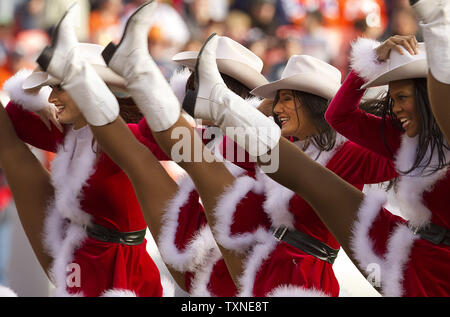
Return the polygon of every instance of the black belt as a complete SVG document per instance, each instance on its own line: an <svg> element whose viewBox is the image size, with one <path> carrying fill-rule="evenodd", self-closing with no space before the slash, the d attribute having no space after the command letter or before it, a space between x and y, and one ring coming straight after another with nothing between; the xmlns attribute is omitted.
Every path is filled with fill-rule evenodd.
<svg viewBox="0 0 450 317"><path fill-rule="evenodd" d="M86 228L86 231L89 237L105 242L114 243L118 243L131 246L138 245L144 242L146 231L146 229L130 232L122 232L107 228L94 223L90 223Z"/></svg>
<svg viewBox="0 0 450 317"><path fill-rule="evenodd" d="M291 230L284 226L281 226L274 229L273 234L276 240L285 242L298 249L319 259L327 262L333 264L337 256L339 250L334 249L326 244L311 236L295 229Z"/></svg>
<svg viewBox="0 0 450 317"><path fill-rule="evenodd" d="M446 228L431 223L423 228L418 229L413 227L414 226L409 225L410 229L415 233L413 234L418 234L421 238L430 242L436 245L442 244L450 247L450 230Z"/></svg>

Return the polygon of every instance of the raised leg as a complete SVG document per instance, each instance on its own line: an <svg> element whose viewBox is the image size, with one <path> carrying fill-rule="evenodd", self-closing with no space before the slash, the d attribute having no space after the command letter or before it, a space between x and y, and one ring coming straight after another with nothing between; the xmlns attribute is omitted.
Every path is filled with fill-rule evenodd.
<svg viewBox="0 0 450 317"><path fill-rule="evenodd" d="M28 239L37 258L47 275L51 264L52 258L46 253L43 245L42 238L45 217L48 206L54 195L54 189L51 183L50 176L48 172L34 155L26 144L18 138L15 131L3 106L4 105L0 105L0 165L4 172L14 198L20 220Z"/></svg>
<svg viewBox="0 0 450 317"><path fill-rule="evenodd" d="M169 201L173 198L177 191L178 187L174 180L170 177L160 163L150 151L141 143L137 140L126 125L122 118L119 117L109 124L102 126L91 126L92 131L101 148L116 164L122 168L129 178L132 183L143 213L145 219L151 233L155 240L158 241L160 234L162 222L161 222ZM174 279L181 288L185 290L185 274L174 269L167 265L168 269Z"/></svg>
<svg viewBox="0 0 450 317"><path fill-rule="evenodd" d="M428 77L428 89L432 110L439 125L448 142L450 141L450 110L449 112L450 89L450 2L446 0L421 0L419 1L410 1L412 6L415 11L421 26L427 51L427 58L430 71Z"/></svg>
<svg viewBox="0 0 450 317"><path fill-rule="evenodd" d="M183 160L177 162L189 175L192 179L204 205L207 220L210 227L214 228L216 221L214 213L218 200L228 187L232 185L235 181L235 177L231 174L222 162L217 161L211 152L203 145L202 141L193 128L181 115L178 120L172 127L165 131L153 133L156 140L167 155L171 156L173 147L182 141L184 146L182 150L189 151L187 156L183 151ZM228 269L234 282L238 286L237 280L243 271L242 257L234 252L225 248L219 243L217 243L220 249ZM193 149L200 149L197 153ZM181 131L182 129L183 133L177 133ZM199 152L203 153L199 156Z"/></svg>

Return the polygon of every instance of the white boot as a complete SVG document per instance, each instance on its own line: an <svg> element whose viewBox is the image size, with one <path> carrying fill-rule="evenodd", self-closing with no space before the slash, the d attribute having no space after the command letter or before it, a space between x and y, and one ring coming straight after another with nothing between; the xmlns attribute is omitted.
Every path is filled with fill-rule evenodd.
<svg viewBox="0 0 450 317"><path fill-rule="evenodd" d="M120 108L117 100L106 84L87 61L79 57L77 48L70 57L66 58L67 62L65 70L64 78L61 85L71 97L89 124L96 126L102 126L113 122L119 115Z"/></svg>
<svg viewBox="0 0 450 317"><path fill-rule="evenodd" d="M420 22L420 25L422 30L426 48L428 64L431 72L436 79L443 83L450 84L450 0L421 0L412 6Z"/></svg>
<svg viewBox="0 0 450 317"><path fill-rule="evenodd" d="M226 135L234 139L236 143L245 148L250 155L257 157L265 154L279 143L281 132L280 128L271 120L229 89L225 84L218 70L216 62L216 51L219 38L217 35L212 35L207 41L199 54L195 72L196 72L197 97L194 110L194 117L206 120L211 120L223 130Z"/></svg>
<svg viewBox="0 0 450 317"><path fill-rule="evenodd" d="M45 67L47 73L61 80L61 85L71 97L83 114L88 123L97 126L105 125L115 120L119 114L119 106L117 100L105 83L99 76L88 62L79 57L79 53L78 42L75 35L74 27L71 23L73 18L77 15L77 5L70 8L66 13L55 30L52 40L53 44L50 48L45 48L38 61L43 69Z"/></svg>
<svg viewBox="0 0 450 317"><path fill-rule="evenodd" d="M80 21L80 6L75 2L68 9L55 27L53 33L51 46L47 46L38 57L37 62L43 70L48 72L58 79L62 79L64 76L64 66L66 63L67 57L71 54L72 50L76 48L78 44L78 42L74 26L78 26Z"/></svg>
<svg viewBox="0 0 450 317"><path fill-rule="evenodd" d="M120 43L116 46L111 42L102 54L108 66L126 80L126 87L136 104L144 115L151 129L157 132L169 129L179 118L181 112L179 103L168 82L164 77L158 67L149 54L148 47L147 35L153 20L153 16L157 3L152 1L148 1L134 12L128 21Z"/></svg>

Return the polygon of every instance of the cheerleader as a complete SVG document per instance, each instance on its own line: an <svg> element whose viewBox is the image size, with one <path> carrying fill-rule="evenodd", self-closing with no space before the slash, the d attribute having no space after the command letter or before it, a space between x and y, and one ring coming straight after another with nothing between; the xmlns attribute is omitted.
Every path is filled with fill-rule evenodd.
<svg viewBox="0 0 450 317"><path fill-rule="evenodd" d="M206 206L208 222L213 229L214 235L222 251L226 264L234 280L241 288L241 295L252 296L283 295L337 295L339 290L330 265L337 252L311 235L315 235L337 245L326 229L302 201L297 200L294 209L304 210L299 212L299 218L309 219L304 224L300 224L305 231L312 233L298 243L292 242L289 237L293 238L303 237L301 232L296 235L296 230L290 230L284 241L290 241L293 245L283 242L274 250L276 243L265 218L257 219L255 215L261 202L254 194L265 189L260 186L247 175L236 179L219 164L214 163L206 164L201 162L197 163L180 162L192 177L195 183L203 185L202 190L197 187ZM119 44L118 50L111 45L104 55L111 66L120 74L135 75L128 77L129 85L135 85L135 94L142 98L154 98L150 103L162 103L167 102L172 107L153 113L157 107L146 107L142 110L147 113L147 119L152 130L163 129L154 135L169 154L174 142L167 139L167 128L174 130L181 126L188 130L192 130L181 117L175 124L161 120L157 120L158 113L165 117L173 115L169 110L179 113L175 104L146 92L146 86L144 82L138 84L142 86L139 90L136 78L138 74L144 75L137 70L122 70L119 65L125 65L134 69L133 62L140 66L148 64L149 69L153 63L149 60L148 53L144 53L140 56L134 56L128 63L125 57L129 51L137 52L124 44ZM342 163L342 157L353 155L353 162L347 160L347 166L342 168L342 173L346 170L353 170L348 164L359 164L355 162L368 162L360 171L365 175L346 174L352 181L360 187L371 177L374 182L383 180L370 173L370 164L380 164L380 158L349 144L339 149L339 155L336 155L334 164ZM323 88L319 93L329 98L339 85L340 77L339 72L330 66L313 59L307 67L312 65L315 71L321 70L323 76L328 77L332 74L329 86ZM149 77L154 85L163 85L164 80L159 78L157 69L153 66L145 75ZM280 225L279 234L283 231L283 223L294 228L294 223L286 222L278 213L283 213L271 210L274 214L273 218L280 220L278 224L273 220L273 226ZM204 290L219 285L220 281L217 274L213 279L206 279L207 287L203 286ZM130 28L121 43L131 43L132 33L139 34L136 30ZM219 198L201 195L207 191L216 191L221 194ZM324 164L336 153L332 151L320 159ZM307 82L310 77L306 77L304 86L298 85L304 90L316 86ZM172 220L177 227L183 219L176 213ZM328 150L333 147L334 136L328 128L330 144ZM230 180L230 189L225 190L223 179ZM320 154L320 148L310 153L317 159ZM123 154L116 153L123 161L128 150L122 149ZM159 86L159 93L163 89L168 92L164 96L170 95L170 90L163 86ZM216 199L213 213L208 213L208 209ZM293 59L292 65L300 64L308 62ZM321 106L323 112L327 101L322 96ZM314 248L327 250L321 254L314 252ZM169 209L179 210L180 201ZM232 231L237 229L232 219L239 219L236 223L241 231ZM148 189L142 188L142 191L137 188L138 196L141 191L143 196ZM236 251L244 255L244 264L241 255L235 255L230 251ZM302 245L303 250L298 250L299 245L307 241L311 244ZM209 169L216 180L205 174ZM251 231L242 231L243 227L253 227ZM293 218L286 209L284 215L288 218ZM283 264L284 270L272 269ZM112 128L102 127L103 131L108 129L112 136ZM337 145L335 150L344 143L340 140ZM185 191L184 196L189 198L189 191ZM114 143L114 138L110 137L109 143ZM386 170L390 170L389 164L385 164ZM149 102L140 104L142 108ZM188 248L192 248L196 243L192 243ZM262 268L260 275L254 276ZM101 129L92 127L95 132ZM192 104L185 105L188 110ZM145 58L145 62L136 62ZM286 196L294 196L286 192ZM168 240L174 240L169 235ZM115 121L111 125L118 125ZM252 210L250 217L248 210ZM256 219L256 223L249 222ZM205 263L200 263L196 265L205 265ZM288 73L294 70L289 68ZM301 132L312 133L306 130ZM322 124L324 123L322 111ZM141 13L144 18L146 13ZM310 76L314 71L309 71ZM271 192L276 195L276 190ZM222 51L219 47L216 51ZM317 89L311 92L317 93ZM189 100L189 94L185 101ZM307 228L312 226L314 230ZM160 246L162 253L164 248ZM315 274L309 274L312 270ZM273 210L278 207L272 206ZM197 244L197 248L202 246Z"/></svg>
<svg viewBox="0 0 450 317"><path fill-rule="evenodd" d="M427 68L425 49L421 43L417 44L415 38L394 36L381 44L372 41L361 39L354 44L352 54L353 71L349 75L339 93L330 106L326 116L331 125L339 132L363 146L384 156L393 162L399 174L398 182L395 187L401 214L411 230L400 231L405 222L390 215L383 217L376 213L377 207L376 203L369 204L358 211L358 219L366 219L354 225L355 234L352 238L353 252L361 265L366 266L375 259L393 273L384 282L385 294L397 296L441 296L449 293L449 278L444 272L433 275L427 273L440 266L449 254L445 244L445 239L439 242L438 231L444 234L449 225L445 210L450 202L443 192L449 185L450 178L447 166L450 158L449 147L432 113L427 93ZM381 118L368 115L357 108L365 88L389 84L389 93L373 106L381 110ZM369 192L365 200L370 201L381 194ZM425 254L436 254L432 258L438 261L426 259ZM403 44L407 51L396 45Z"/></svg>
<svg viewBox="0 0 450 317"><path fill-rule="evenodd" d="M424 154L425 165L419 161L420 168L411 170L415 175L406 175L406 182L413 180L424 181L421 186L406 186L405 192L411 193L406 205L402 206L402 212L413 215L408 223L401 218L394 215L382 207L385 201L385 194L379 193L365 196L340 178L312 162L305 155L282 138L277 140L275 134L251 135L250 140L268 151L278 153L280 162L278 170L268 175L275 180L301 195L314 209L364 274L371 274L376 266L383 295L404 296L447 295L449 288L449 279L446 266L449 262L447 223L444 210L449 204L445 193L448 171L443 162L447 151L446 146L434 148L435 152L441 150L444 156ZM214 122L218 122L225 132L227 127L235 125L251 127L251 122L242 119L243 115L250 116L254 112L249 106L244 109L244 103L224 88L217 74L213 58L217 38L212 36L203 49L203 56L197 65L200 70L195 111L196 116L203 117L205 113L210 114ZM416 47L414 38L410 37L394 43L405 47L410 53L399 51L397 58L391 58L391 62L402 64L403 57L413 59ZM430 133L429 129L422 132L410 116L403 119L404 128L408 128L405 144L415 141L414 134ZM389 129L387 124L385 130L386 139L392 149L396 149L393 145L400 144L401 131L396 131L392 125ZM369 119L362 123L357 122L354 130L375 136L366 143L373 142L380 130L368 125ZM408 170L415 164L415 150L410 148L403 155ZM254 123L260 127L269 127L269 122L263 118ZM385 72L393 76L399 68L395 67ZM250 148L250 143L234 138L243 145ZM346 102L358 103L350 95ZM341 92L348 88L344 82ZM394 107L401 105L394 99ZM373 120L383 119L365 116ZM417 71L416 67L408 70ZM421 199L419 195L423 195L423 204ZM417 130L411 130L415 125ZM382 74L378 78L384 79Z"/></svg>
<svg viewBox="0 0 450 317"><path fill-rule="evenodd" d="M67 78L55 77L43 72L23 73L16 74L5 87L12 97L7 109L10 120L2 107L2 163L16 201L22 223L38 259L56 287L55 296L79 295L87 296L162 296L162 289L159 271L147 252L145 239L146 225L131 184L126 175L98 146L84 118L74 104L81 99L74 99L65 90L66 82L75 83ZM111 86L120 85L121 78L106 68L99 55L103 47L96 45L80 44L75 50L91 62L104 79ZM40 164L17 135L28 143L42 149L57 152L51 166L51 176ZM55 104L59 123L63 128L62 132L52 123L49 130L38 116L30 112L51 111L51 103ZM77 6L71 6L56 29L65 29L78 15ZM50 68L62 71L61 65L66 58L71 58L67 55L60 55L50 64ZM102 80L86 82L97 89L107 87ZM89 102L96 95L82 93L82 102ZM22 88L34 88L40 91L36 94L26 93ZM129 128L139 137L136 125L130 124ZM116 97L112 95L106 102L118 103ZM121 110L125 110L126 100L121 100ZM66 39L59 39L60 44L67 45ZM128 108L130 115L137 112ZM133 122L141 118L137 116Z"/></svg>

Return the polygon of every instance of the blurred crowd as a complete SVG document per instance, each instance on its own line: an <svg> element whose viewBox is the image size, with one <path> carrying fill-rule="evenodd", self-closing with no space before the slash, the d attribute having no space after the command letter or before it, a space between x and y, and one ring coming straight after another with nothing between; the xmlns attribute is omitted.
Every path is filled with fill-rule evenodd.
<svg viewBox="0 0 450 317"><path fill-rule="evenodd" d="M309 54L328 62L340 69L344 77L348 70L348 54L351 41L360 36L382 40L393 34L416 34L420 40L419 29L407 0L158 0L159 4L154 24L149 33L149 48L152 55L168 78L177 66L171 62L171 58L175 53L185 50L198 50L205 38L213 32L230 37L248 47L264 61L265 68L263 72L269 80L277 79L287 60L292 54ZM72 1L79 1L83 11L78 35L80 41L95 43L105 45L112 41L119 41L128 16L146 0L0 0L0 85L21 67L34 68L36 56L49 41L52 28Z"/></svg>

